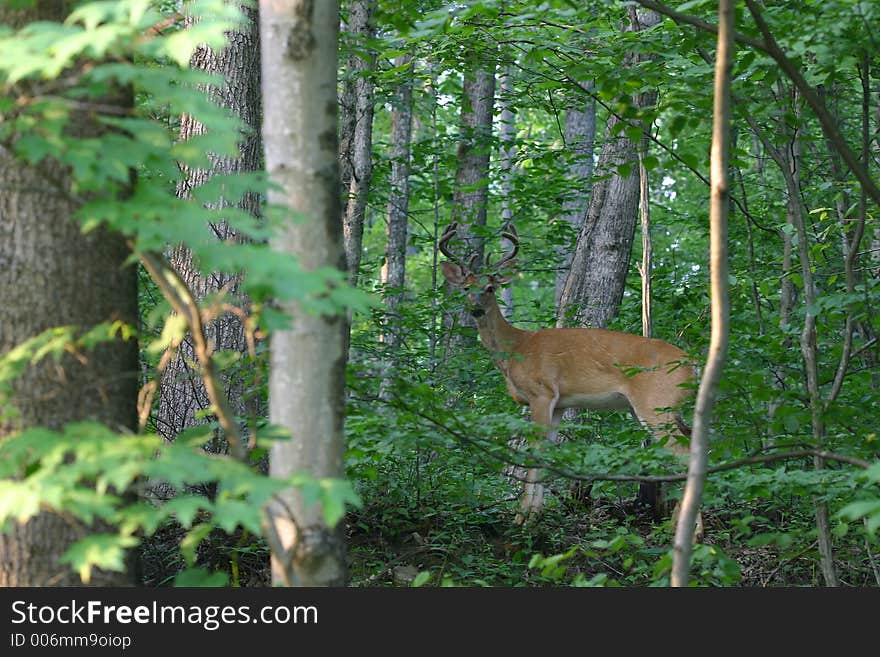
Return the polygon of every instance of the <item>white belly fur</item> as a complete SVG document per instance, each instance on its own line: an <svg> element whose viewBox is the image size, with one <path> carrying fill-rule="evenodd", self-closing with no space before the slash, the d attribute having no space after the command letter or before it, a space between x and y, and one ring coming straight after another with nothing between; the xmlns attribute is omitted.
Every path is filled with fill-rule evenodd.
<svg viewBox="0 0 880 657"><path fill-rule="evenodd" d="M608 393L588 394L574 394L560 397L557 403L557 408L582 408L598 410L629 409L630 406L626 396L618 392L606 392Z"/></svg>

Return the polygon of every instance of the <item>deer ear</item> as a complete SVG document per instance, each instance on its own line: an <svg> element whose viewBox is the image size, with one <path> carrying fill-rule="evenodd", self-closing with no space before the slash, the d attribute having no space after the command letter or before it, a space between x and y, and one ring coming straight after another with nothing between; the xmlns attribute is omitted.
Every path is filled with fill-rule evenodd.
<svg viewBox="0 0 880 657"><path fill-rule="evenodd" d="M460 286L463 284L465 277L462 267L458 264L447 261L441 261L440 264L441 269L444 276L449 283L456 286Z"/></svg>

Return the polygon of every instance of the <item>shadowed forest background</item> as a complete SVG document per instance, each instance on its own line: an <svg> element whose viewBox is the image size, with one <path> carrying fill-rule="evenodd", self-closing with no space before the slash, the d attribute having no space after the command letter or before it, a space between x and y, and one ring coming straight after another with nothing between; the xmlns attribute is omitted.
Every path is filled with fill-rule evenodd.
<svg viewBox="0 0 880 657"><path fill-rule="evenodd" d="M0 570L1 585L267 586L273 584L376 586L667 586L672 564L672 505L680 496L688 465L623 411L565 413L556 442L543 439L479 340L466 294L444 282L440 236L453 222L460 228L450 249L479 272L518 247L510 283L496 290L504 315L518 328L594 327L660 338L680 348L702 369L710 342L709 170L719 3L360 0L267 3L145 0L53 2L0 2ZM728 265L729 347L712 414L701 538L693 547L689 583L702 586L880 586L880 413L880 225L877 218L880 153L880 5L866 0L775 2L733 2L736 33L730 84ZM541 518L514 523L529 467L541 467L547 491ZM668 504L638 504L649 486L662 482ZM680 410L691 423L693 400Z"/></svg>

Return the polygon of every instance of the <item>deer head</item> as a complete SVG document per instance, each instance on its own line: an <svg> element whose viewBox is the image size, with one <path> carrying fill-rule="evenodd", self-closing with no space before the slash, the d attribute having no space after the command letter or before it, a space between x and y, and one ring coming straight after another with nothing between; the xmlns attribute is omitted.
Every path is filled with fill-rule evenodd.
<svg viewBox="0 0 880 657"><path fill-rule="evenodd" d="M519 247L519 239L513 224L507 224L502 230L502 235L514 246L493 265L487 256L485 265L480 272L474 271L474 264L478 258L478 253L471 254L466 264L449 250L449 242L457 235L458 223L453 221L445 230L438 243L438 249L450 260L441 262L440 266L445 278L452 286L466 291L471 314L478 319L484 315L488 306L495 302L495 292L497 288L506 284L513 278L516 262L515 258Z"/></svg>

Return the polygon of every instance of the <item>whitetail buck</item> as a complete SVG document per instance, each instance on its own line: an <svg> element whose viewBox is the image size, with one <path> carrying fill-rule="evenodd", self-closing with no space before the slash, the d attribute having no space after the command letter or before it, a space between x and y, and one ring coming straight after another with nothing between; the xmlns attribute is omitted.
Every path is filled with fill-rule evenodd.
<svg viewBox="0 0 880 657"><path fill-rule="evenodd" d="M496 301L496 289L510 281L519 246L516 232L511 225L503 233L513 246L494 266L487 263L482 274L472 271L475 255L464 264L449 251L448 244L456 234L458 224L452 223L439 240L439 249L449 260L440 263L445 278L452 285L466 291L471 313L475 318L481 340L505 378L509 394L516 402L530 407L532 421L547 429L547 437L553 440L562 411L567 408L601 409L628 409L657 439L668 439L667 446L680 455L689 449L675 438L689 433L676 410L691 392L688 385L694 379L694 371L685 352L665 341L610 330L587 328L552 328L530 331L516 328L505 320ZM538 468L528 470L517 523L537 516L543 504L543 489Z"/></svg>

